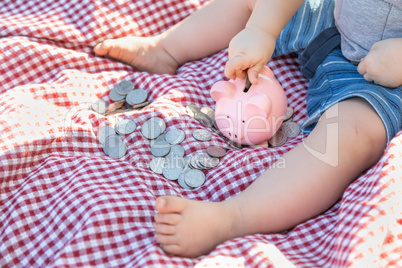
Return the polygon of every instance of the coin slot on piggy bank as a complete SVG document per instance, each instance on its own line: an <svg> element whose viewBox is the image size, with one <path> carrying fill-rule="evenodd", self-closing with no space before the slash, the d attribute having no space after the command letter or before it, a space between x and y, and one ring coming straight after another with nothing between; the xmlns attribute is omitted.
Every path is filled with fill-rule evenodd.
<svg viewBox="0 0 402 268"><path fill-rule="evenodd" d="M238 78L236 80L224 81L219 81L213 85L210 92L211 96L216 101L215 114L215 120L217 126L224 136L237 143L248 145L257 145L262 144L271 138L279 129L285 117L287 106L287 102L286 95L282 87L275 77L271 69L264 67L259 75L257 84L249 86L247 92L245 90L246 81Z"/></svg>

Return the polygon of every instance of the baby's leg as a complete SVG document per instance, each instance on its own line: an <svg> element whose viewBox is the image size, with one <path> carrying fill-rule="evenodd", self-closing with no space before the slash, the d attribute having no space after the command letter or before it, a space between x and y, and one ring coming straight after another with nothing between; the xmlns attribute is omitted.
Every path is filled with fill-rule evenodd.
<svg viewBox="0 0 402 268"><path fill-rule="evenodd" d="M141 37L128 37L106 40L96 45L94 49L96 55L109 57L123 62L141 70L153 73L167 73L174 74L178 66L187 62L202 58L217 52L227 47L231 39L244 28L254 5L255 0L243 1L245 0L213 0L202 8L171 28L159 35L147 38Z"/></svg>
<svg viewBox="0 0 402 268"><path fill-rule="evenodd" d="M155 216L156 239L167 253L190 257L194 257L207 253L224 241L232 238L251 234L279 232L286 230L321 213L327 209L340 198L347 187L362 172L377 162L383 154L386 143L386 134L384 125L375 111L364 99L352 98L335 105L324 114L315 128L306 140L284 155L285 168L271 167L244 191L240 194L223 202L205 202L189 200L177 197L167 196L160 197L155 201L158 212Z"/></svg>

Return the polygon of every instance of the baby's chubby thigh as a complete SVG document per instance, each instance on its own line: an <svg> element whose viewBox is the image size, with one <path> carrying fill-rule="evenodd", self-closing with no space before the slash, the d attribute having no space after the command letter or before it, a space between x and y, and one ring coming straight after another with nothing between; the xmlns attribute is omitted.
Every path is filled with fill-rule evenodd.
<svg viewBox="0 0 402 268"><path fill-rule="evenodd" d="M324 30L335 25L334 16L334 10L335 0L306 0L302 5L283 30L277 39L276 46L273 56L277 56L300 51L306 48L313 39Z"/></svg>

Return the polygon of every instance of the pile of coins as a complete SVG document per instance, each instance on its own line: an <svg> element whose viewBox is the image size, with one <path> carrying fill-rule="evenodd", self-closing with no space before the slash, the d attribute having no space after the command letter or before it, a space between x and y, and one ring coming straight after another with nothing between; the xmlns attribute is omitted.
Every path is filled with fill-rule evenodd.
<svg viewBox="0 0 402 268"><path fill-rule="evenodd" d="M150 104L147 100L148 96L147 90L141 89L135 89L134 84L130 81L122 81L112 88L109 94L110 99L115 102L108 105L109 104L102 99L98 99L93 103L91 105L92 110L100 114L107 116L121 111L142 108Z"/></svg>
<svg viewBox="0 0 402 268"><path fill-rule="evenodd" d="M151 154L155 157L150 161L149 168L155 173L162 175L167 179L173 181L177 180L179 185L186 189L192 189L202 186L205 182L205 175L202 170L212 169L218 165L221 157L226 156L226 149L216 146L211 146L207 148L206 153L199 154L188 157L185 156L185 150L180 144L185 140L186 136L183 130L176 128L171 129L165 133L166 125L164 121L158 117L152 117L142 125L141 132L144 137L150 140L150 148ZM195 139L201 141L208 141L212 139L212 133L205 129L195 129L192 134Z"/></svg>
<svg viewBox="0 0 402 268"><path fill-rule="evenodd" d="M270 146L274 147L278 147L284 145L287 141L287 140L295 137L299 135L301 131L300 125L297 123L292 121L292 117L294 113L294 112L293 108L289 107L288 106L287 111L284 120L281 126L275 134L270 138L268 142Z"/></svg>
<svg viewBox="0 0 402 268"><path fill-rule="evenodd" d="M197 129L192 132L192 136L195 140L207 142L212 139L211 129L226 140L228 144L228 148L224 148L217 146L209 146L204 153L200 153L189 157L185 156L185 150L180 144L185 140L186 136L183 130L176 128L171 129L165 133L166 129L166 124L163 119L157 117L153 117L146 121L141 127L141 134L150 141L150 149L151 153L154 157L149 164L150 169L155 173L162 175L167 179L173 181L177 181L180 186L186 189L198 188L204 184L206 179L203 170L207 170L218 166L220 159L226 155L226 149L238 150L248 146L235 143L229 139L222 135L215 122L215 114L213 109L209 107L205 107L199 108L193 105L189 104L186 108L187 113L208 129ZM129 81L122 81L110 91L109 98L115 102L109 105L104 100L99 99L91 105L92 110L100 114L107 116L125 109L138 109L146 106L150 103L147 102L148 94L146 90L140 89L134 89L134 84ZM121 139L121 135L126 135L134 132L137 126L133 120L123 119L118 122L114 128L108 125L101 127L98 133L97 138L103 147L103 151L109 156L113 158L122 158L127 152L127 147ZM289 106L283 123L277 132L268 142L270 146L275 147L282 146L288 139L296 137L300 132L300 125L292 121L293 109Z"/></svg>
<svg viewBox="0 0 402 268"><path fill-rule="evenodd" d="M105 125L100 128L98 133L97 138L103 147L103 151L109 156L113 158L120 158L124 156L127 151L127 147L120 137L122 135L126 135L134 132L137 127L136 123L132 120L128 119L122 119L116 124L114 128L108 125Z"/></svg>

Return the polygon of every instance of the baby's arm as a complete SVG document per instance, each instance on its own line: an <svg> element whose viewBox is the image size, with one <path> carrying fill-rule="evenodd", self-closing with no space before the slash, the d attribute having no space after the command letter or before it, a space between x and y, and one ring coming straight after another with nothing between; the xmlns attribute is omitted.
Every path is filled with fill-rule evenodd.
<svg viewBox="0 0 402 268"><path fill-rule="evenodd" d="M226 65L225 72L226 76L232 79L239 77L244 79L247 73L251 83L256 83L258 74L262 68L270 59L275 48L276 40L280 33L302 4L303 0L257 0L254 7L251 15L244 29L232 39L229 45L229 59Z"/></svg>
<svg viewBox="0 0 402 268"><path fill-rule="evenodd" d="M374 44L367 55L363 59L358 66L359 73L362 74L367 81L371 81L377 84L392 88L402 85L402 38L392 38L380 41Z"/></svg>

